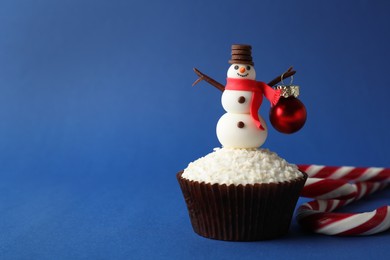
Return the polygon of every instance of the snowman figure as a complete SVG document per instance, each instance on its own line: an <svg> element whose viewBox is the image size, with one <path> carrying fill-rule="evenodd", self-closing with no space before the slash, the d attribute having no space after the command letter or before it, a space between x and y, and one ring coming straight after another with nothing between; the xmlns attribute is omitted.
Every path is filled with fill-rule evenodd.
<svg viewBox="0 0 390 260"><path fill-rule="evenodd" d="M232 45L232 58L229 62L231 65L227 72L227 83L224 89L221 99L223 108L226 112L219 120L217 124L216 131L218 139L223 147L232 148L256 148L262 145L266 140L268 131L267 126L264 120L258 113L264 95L271 103L271 105L275 105L278 101L280 96L280 91L272 88L263 82L256 81L256 73L251 55L251 45Z"/></svg>

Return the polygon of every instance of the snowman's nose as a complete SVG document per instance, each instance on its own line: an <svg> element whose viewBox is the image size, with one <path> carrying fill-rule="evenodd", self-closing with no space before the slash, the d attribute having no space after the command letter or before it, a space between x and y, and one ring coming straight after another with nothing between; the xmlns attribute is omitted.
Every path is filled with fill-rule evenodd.
<svg viewBox="0 0 390 260"><path fill-rule="evenodd" d="M239 69L240 73L244 73L246 71L245 67L242 67Z"/></svg>

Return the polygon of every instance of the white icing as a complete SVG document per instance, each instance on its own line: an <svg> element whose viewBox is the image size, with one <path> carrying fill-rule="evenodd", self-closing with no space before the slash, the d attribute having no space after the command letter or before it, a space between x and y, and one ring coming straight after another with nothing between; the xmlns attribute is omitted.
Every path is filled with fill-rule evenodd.
<svg viewBox="0 0 390 260"><path fill-rule="evenodd" d="M265 130L257 128L250 114L245 114L225 113L219 120L217 124L216 131L217 137L222 146L226 148L256 148L262 145L265 141L267 137L268 132L266 124L263 118L259 116L260 121ZM238 127L239 122L243 122L245 127L241 128Z"/></svg>
<svg viewBox="0 0 390 260"><path fill-rule="evenodd" d="M229 90L224 90L224 91L221 97L221 102L223 107L226 112L233 113L240 113L238 114L246 113L250 113L250 107L252 96L253 96L253 92L249 91ZM242 103L240 103L239 100L240 98L246 100Z"/></svg>
<svg viewBox="0 0 390 260"><path fill-rule="evenodd" d="M227 72L227 77L231 78L250 79L255 80L256 76L256 72L253 66L252 65L244 64L239 64L235 63L230 66Z"/></svg>
<svg viewBox="0 0 390 260"><path fill-rule="evenodd" d="M290 164L276 154L266 149L242 149L220 148L215 148L213 152L189 164L187 168L183 171L182 177L189 180L214 184L227 184L241 185L260 183L275 183L293 180L303 176L296 165Z"/></svg>

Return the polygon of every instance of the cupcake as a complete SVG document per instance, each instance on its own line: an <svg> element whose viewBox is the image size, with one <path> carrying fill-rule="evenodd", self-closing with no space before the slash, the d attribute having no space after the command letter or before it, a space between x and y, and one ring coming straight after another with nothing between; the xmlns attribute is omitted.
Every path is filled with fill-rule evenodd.
<svg viewBox="0 0 390 260"><path fill-rule="evenodd" d="M274 106L278 101L282 92L264 83L255 80L256 74L251 54L251 46L234 44L232 48L232 56L229 61L230 65L227 74L227 84L224 86L199 71L195 69L200 78L196 83L203 79L223 91L222 98L222 105L226 112L218 121L216 129L217 136L222 146L205 156L189 164L187 168L177 174L177 179L180 185L188 210L192 226L195 232L204 237L221 240L238 241L250 241L272 239L285 235L288 231L297 200L307 178L306 174L298 170L297 166L290 164L275 153L261 147L267 138L268 130L267 125L258 112L264 95Z"/></svg>
<svg viewBox="0 0 390 260"><path fill-rule="evenodd" d="M177 177L186 202L192 226L195 232L202 236L213 239L235 241L251 241L273 239L285 235L288 231L297 200L307 177L305 173L300 172L296 166L288 163L274 153L266 149L247 149L221 148L189 164L185 170L178 173Z"/></svg>

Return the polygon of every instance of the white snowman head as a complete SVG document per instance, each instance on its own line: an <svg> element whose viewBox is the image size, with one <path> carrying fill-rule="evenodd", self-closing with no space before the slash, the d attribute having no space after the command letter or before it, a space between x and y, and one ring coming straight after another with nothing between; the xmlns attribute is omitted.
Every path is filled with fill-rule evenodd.
<svg viewBox="0 0 390 260"><path fill-rule="evenodd" d="M229 78L244 79L248 79L255 80L256 76L256 72L253 65L245 64L233 63L229 68L227 72L227 77Z"/></svg>

